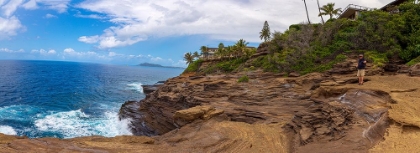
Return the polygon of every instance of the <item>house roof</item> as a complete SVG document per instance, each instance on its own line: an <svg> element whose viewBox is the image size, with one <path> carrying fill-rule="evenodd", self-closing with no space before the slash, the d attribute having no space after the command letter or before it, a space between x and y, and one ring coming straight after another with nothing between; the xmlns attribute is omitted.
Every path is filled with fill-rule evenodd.
<svg viewBox="0 0 420 153"><path fill-rule="evenodd" d="M386 11L387 7L390 6L396 6L401 4L405 2L406 1L408 0L395 0L393 1L381 8L379 9Z"/></svg>
<svg viewBox="0 0 420 153"><path fill-rule="evenodd" d="M349 4L339 16L338 18L340 19L341 18L347 18L353 14L357 11L366 11L370 9L367 7L357 5L353 4Z"/></svg>

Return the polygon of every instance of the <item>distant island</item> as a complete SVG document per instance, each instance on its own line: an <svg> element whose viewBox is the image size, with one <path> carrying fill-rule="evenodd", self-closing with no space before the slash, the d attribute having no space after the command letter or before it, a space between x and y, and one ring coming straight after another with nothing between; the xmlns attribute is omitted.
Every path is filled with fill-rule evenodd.
<svg viewBox="0 0 420 153"><path fill-rule="evenodd" d="M169 68L173 68L184 69L186 68L180 67L168 66L164 66L159 64L149 63L145 62L147 63L143 63L136 65L138 66L153 67L158 67Z"/></svg>

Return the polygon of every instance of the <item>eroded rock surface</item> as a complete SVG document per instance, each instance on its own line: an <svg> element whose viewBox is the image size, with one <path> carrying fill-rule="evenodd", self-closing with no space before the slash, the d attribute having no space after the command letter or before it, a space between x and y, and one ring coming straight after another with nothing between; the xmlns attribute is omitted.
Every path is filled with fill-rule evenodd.
<svg viewBox="0 0 420 153"><path fill-rule="evenodd" d="M123 136L108 138L95 136L62 140L53 138L29 139L22 137L0 135L0 152L181 152L331 152L418 152L420 148L420 107L418 103L420 99L420 78L404 75L382 76L368 76L364 85L358 85L356 77L318 74L316 73L294 78L285 78L280 74L265 73L256 71L240 74L208 76L178 77L168 80L162 87L148 95L145 100L127 102L121 107L120 118L131 118L133 133L140 136ZM251 80L247 83L237 83L238 78L246 74Z"/></svg>
<svg viewBox="0 0 420 153"><path fill-rule="evenodd" d="M296 78L285 78L267 73L246 73L250 79L250 83L238 83L236 79L244 74L200 77L180 77L169 80L165 86L150 95L137 106L137 114L144 114L135 118L133 130L151 129L147 135L158 135L165 134L161 137L167 137L173 145L177 144L181 148L186 141L202 136L200 132L193 132L187 137L182 134L178 135L169 131L193 131L205 124L214 124L216 130L219 123L237 122L252 125L276 125L279 131L273 134L287 137L283 143L286 152L338 152L344 150L351 150L355 152L366 152L384 139L387 130L393 122L388 116L389 108L398 103L389 94L392 90L384 91L379 87L369 88L369 84L381 83L382 77L367 78L364 86L357 85L357 78L337 77L327 77L322 74L312 74ZM203 115L210 108L223 111L224 113L209 121L203 120ZM185 122L179 124L177 120L181 111L188 115L184 117ZM209 151L203 147L201 151ZM400 90L411 92L415 90ZM230 139L228 136L223 139ZM129 114L124 114L129 118ZM235 126L230 128L234 130ZM204 135L213 135L208 133Z"/></svg>

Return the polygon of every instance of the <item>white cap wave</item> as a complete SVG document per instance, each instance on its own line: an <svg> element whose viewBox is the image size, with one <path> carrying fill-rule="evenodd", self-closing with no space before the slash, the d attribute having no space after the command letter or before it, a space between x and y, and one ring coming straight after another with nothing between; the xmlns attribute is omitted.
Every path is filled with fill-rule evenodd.
<svg viewBox="0 0 420 153"><path fill-rule="evenodd" d="M87 115L79 109L79 110L70 111L66 112L60 112L45 116L44 118L36 120L35 123L36 128L41 131L45 131L56 132L62 134L64 138L71 138L85 136L99 135L107 137L112 137L120 135L132 135L128 127L130 122L129 120L124 120L120 121L116 112L106 112L103 118L94 118Z"/></svg>
<svg viewBox="0 0 420 153"><path fill-rule="evenodd" d="M4 126L0 125L0 133L2 133L8 135L17 135L17 133L12 127L8 126Z"/></svg>
<svg viewBox="0 0 420 153"><path fill-rule="evenodd" d="M143 93L142 83L131 83L126 85L130 88L128 89L139 91L137 92Z"/></svg>

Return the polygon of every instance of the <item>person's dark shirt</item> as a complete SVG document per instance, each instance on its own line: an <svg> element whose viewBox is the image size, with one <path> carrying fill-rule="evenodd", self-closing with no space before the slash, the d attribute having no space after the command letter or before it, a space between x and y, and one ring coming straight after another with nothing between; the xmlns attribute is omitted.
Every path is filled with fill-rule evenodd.
<svg viewBox="0 0 420 153"><path fill-rule="evenodd" d="M363 58L361 59L359 59L358 64L358 69L365 69L366 65L364 62L366 60Z"/></svg>

